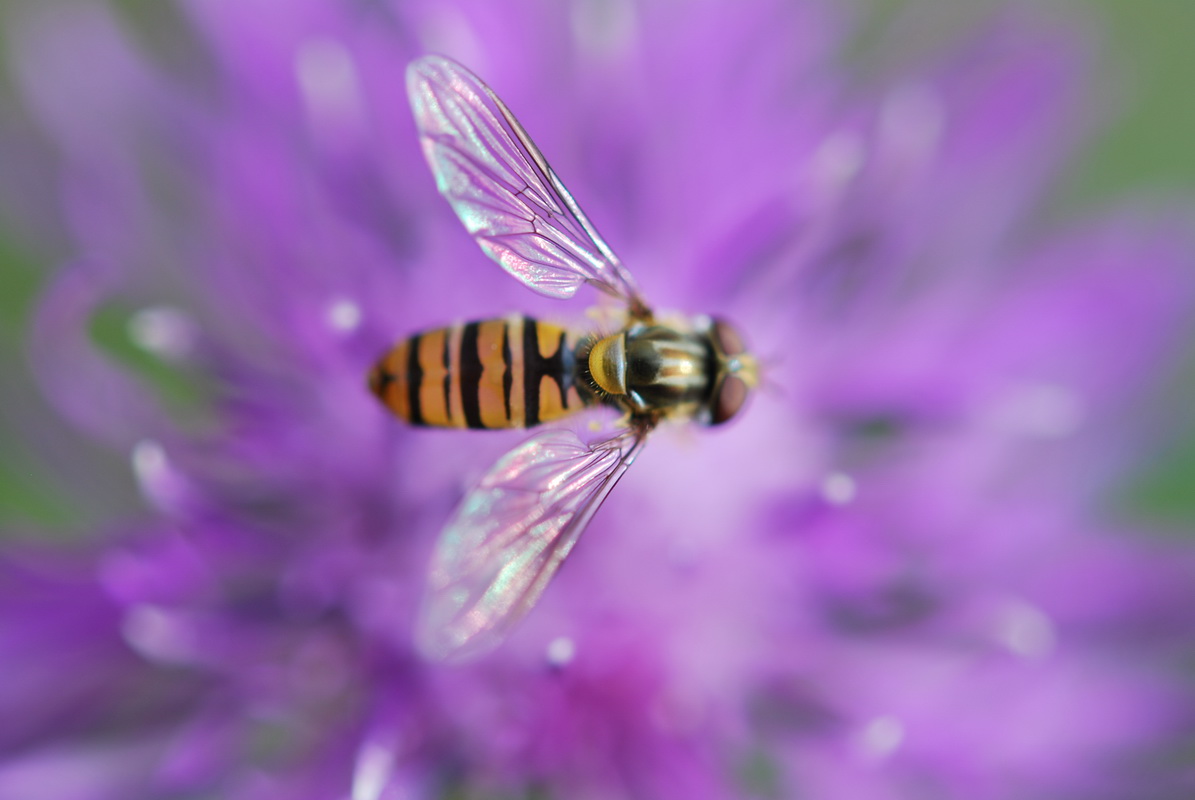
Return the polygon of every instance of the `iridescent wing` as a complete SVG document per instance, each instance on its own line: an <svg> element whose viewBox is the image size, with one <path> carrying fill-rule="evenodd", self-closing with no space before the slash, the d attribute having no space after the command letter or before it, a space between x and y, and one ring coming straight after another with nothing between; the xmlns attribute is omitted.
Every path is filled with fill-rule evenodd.
<svg viewBox="0 0 1195 800"><path fill-rule="evenodd" d="M464 500L442 534L434 553L416 632L417 646L427 658L459 661L493 648L535 603L598 508L643 447L647 428L636 428L600 442L585 444L572 431L552 430L539 433L501 458Z"/></svg>
<svg viewBox="0 0 1195 800"><path fill-rule="evenodd" d="M646 309L632 278L590 222L515 117L492 90L466 68L441 56L426 56L413 61L407 69L407 88L424 152L439 189L480 247L509 273L535 291L554 298L570 298L584 282L626 301L635 316L645 316Z"/></svg>

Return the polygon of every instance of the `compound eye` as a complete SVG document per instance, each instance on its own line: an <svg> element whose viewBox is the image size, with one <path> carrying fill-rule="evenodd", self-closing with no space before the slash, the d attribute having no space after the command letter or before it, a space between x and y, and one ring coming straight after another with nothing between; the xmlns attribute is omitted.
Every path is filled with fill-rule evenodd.
<svg viewBox="0 0 1195 800"><path fill-rule="evenodd" d="M719 385L711 404L711 414L710 425L718 425L724 423L736 415L744 405L749 391L747 384L740 378L733 374L728 374Z"/></svg>
<svg viewBox="0 0 1195 800"><path fill-rule="evenodd" d="M746 349L742 338L737 329L724 319L715 318L712 322L711 334L714 341L721 353L728 356L738 355L744 353Z"/></svg>

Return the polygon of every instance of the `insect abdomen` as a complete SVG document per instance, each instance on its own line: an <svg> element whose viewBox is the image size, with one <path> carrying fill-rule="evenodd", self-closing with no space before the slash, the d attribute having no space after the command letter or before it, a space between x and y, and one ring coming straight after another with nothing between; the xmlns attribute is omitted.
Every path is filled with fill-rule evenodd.
<svg viewBox="0 0 1195 800"><path fill-rule="evenodd" d="M529 427L575 412L584 406L574 382L574 349L564 328L518 315L462 324L422 332L398 344L379 361L370 374L370 388L396 415L413 425L484 429Z"/></svg>

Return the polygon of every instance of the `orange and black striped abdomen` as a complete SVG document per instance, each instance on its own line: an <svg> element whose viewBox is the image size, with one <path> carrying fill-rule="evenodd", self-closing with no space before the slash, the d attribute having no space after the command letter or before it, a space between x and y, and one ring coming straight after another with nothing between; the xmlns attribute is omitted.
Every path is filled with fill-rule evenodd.
<svg viewBox="0 0 1195 800"><path fill-rule="evenodd" d="M467 428L514 428L529 427L573 413L586 405L576 388L574 343L564 328L517 315L502 318L459 324L420 333L398 344L380 360L370 375L370 388L396 415L414 425Z"/></svg>

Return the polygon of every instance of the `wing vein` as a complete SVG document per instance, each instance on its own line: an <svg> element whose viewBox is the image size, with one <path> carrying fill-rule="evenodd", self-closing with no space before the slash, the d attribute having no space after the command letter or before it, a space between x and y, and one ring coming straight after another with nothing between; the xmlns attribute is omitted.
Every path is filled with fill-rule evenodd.
<svg viewBox="0 0 1195 800"><path fill-rule="evenodd" d="M459 660L493 648L538 599L600 506L643 447L648 427L629 429L603 441L584 445L571 431L551 430L539 433L502 457L464 500L442 534L434 554L417 633L418 646L426 656L441 660Z"/></svg>
<svg viewBox="0 0 1195 800"><path fill-rule="evenodd" d="M427 56L412 62L407 75L408 90L424 152L441 192L482 248L511 275L539 293L558 298L569 298L585 282L624 300L638 316L647 312L630 273L625 269L509 109L482 81L462 66L441 56ZM545 243L532 246L536 258L527 257L528 243L517 237L539 236ZM528 224L527 231L509 223L512 216ZM510 240L494 240L497 234L511 236Z"/></svg>

